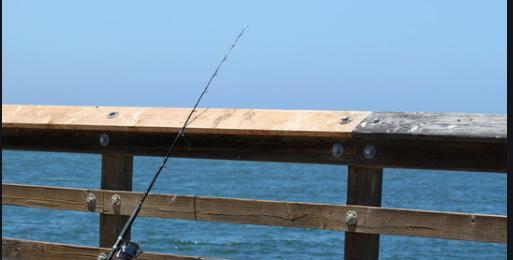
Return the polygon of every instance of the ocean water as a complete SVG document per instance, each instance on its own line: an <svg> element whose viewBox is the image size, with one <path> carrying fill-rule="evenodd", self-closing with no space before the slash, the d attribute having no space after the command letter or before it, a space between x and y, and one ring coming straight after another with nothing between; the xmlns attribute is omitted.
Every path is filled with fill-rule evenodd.
<svg viewBox="0 0 513 260"><path fill-rule="evenodd" d="M347 167L343 166L188 159L178 159L172 158L153 189L153 193L164 193L224 197L345 204L346 192ZM146 251L237 259L343 259L344 232L261 226L138 217L133 227L132 238ZM388 207L506 215L506 174L390 169L384 170L382 207ZM9 183L58 186L96 189L100 187L100 155L38 152L2 151L2 183ZM97 246L98 240L98 215L94 213L2 206L2 232L5 237ZM501 244L381 235L380 259L506 259L506 244ZM143 191L162 159L154 157L134 157L134 191Z"/></svg>

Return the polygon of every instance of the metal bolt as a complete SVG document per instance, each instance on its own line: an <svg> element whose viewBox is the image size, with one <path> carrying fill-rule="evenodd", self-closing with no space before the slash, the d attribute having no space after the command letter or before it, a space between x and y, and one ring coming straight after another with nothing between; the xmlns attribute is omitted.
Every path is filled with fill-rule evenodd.
<svg viewBox="0 0 513 260"><path fill-rule="evenodd" d="M118 194L114 194L111 198L112 205L118 207L120 206L121 202L121 198Z"/></svg>
<svg viewBox="0 0 513 260"><path fill-rule="evenodd" d="M351 122L352 121L350 116L343 116L341 119L340 124L346 124Z"/></svg>
<svg viewBox="0 0 513 260"><path fill-rule="evenodd" d="M117 112L110 112L107 116L108 119L111 119L116 117L120 114Z"/></svg>
<svg viewBox="0 0 513 260"><path fill-rule="evenodd" d="M99 138L99 143L103 146L105 147L109 145L110 139L108 135L104 133L105 134L101 134Z"/></svg>
<svg viewBox="0 0 513 260"><path fill-rule="evenodd" d="M173 206L176 201L177 196L176 195L172 197L169 203L169 206Z"/></svg>
<svg viewBox="0 0 513 260"><path fill-rule="evenodd" d="M357 224L358 216L356 212L351 210L347 212L346 215L345 219L348 226L353 226Z"/></svg>
<svg viewBox="0 0 513 260"><path fill-rule="evenodd" d="M342 156L344 152L344 149L342 144L340 143L335 143L334 145L333 143L332 149L332 153L334 157L338 158Z"/></svg>
<svg viewBox="0 0 513 260"><path fill-rule="evenodd" d="M107 257L108 256L104 253L102 252L98 255L97 260L105 260Z"/></svg>
<svg viewBox="0 0 513 260"><path fill-rule="evenodd" d="M363 153L365 158L371 160L375 158L376 153L376 149L374 145L366 145L364 148Z"/></svg>
<svg viewBox="0 0 513 260"><path fill-rule="evenodd" d="M95 208L96 204L96 197L93 193L89 193L86 198L86 203L87 205L90 210Z"/></svg>

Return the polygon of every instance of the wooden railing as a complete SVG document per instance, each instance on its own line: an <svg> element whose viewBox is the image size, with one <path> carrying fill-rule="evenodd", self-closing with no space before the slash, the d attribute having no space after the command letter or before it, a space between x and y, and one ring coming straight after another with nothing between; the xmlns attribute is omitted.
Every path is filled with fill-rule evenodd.
<svg viewBox="0 0 513 260"><path fill-rule="evenodd" d="M382 176L384 167L491 172L504 173L506 166L506 116L494 115L443 113L408 113L299 111L226 109L198 109L175 155L181 157L349 165L347 205L341 205L151 194L142 209L140 216L331 230L345 231L345 259L377 259L379 252L379 234L427 237L500 243L506 243L506 216L401 209L381 208ZM100 247L109 247L142 194L131 191L133 156L140 155L162 156L185 118L188 109L105 107L75 107L2 105L2 149L102 153L102 174L101 189L90 190L2 183L2 204L100 213ZM90 259L106 249L3 238L3 256L29 258L34 255L57 260L71 254L77 259ZM144 253L142 259L200 259L193 257Z"/></svg>

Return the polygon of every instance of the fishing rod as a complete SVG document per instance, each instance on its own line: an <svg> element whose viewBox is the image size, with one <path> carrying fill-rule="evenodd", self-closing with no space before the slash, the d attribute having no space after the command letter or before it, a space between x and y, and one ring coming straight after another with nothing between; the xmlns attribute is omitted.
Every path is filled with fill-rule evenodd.
<svg viewBox="0 0 513 260"><path fill-rule="evenodd" d="M115 255L116 259L125 259L123 260L132 259L142 253L138 245L130 241L123 239L138 215L145 200L173 151L174 151L176 145L182 136L192 116L201 100L206 93L211 83L230 53L249 26L247 24L240 32L233 43L228 50L209 79L203 90L181 128L177 134L174 140L150 183L136 208L133 211L125 225L119 234L115 243L110 252L106 258L107 260L111 260Z"/></svg>

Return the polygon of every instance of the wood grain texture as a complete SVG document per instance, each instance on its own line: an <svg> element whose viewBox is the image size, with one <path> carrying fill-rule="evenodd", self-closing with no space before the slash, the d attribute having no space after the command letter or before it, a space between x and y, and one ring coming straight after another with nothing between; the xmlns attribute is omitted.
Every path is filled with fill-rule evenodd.
<svg viewBox="0 0 513 260"><path fill-rule="evenodd" d="M173 156L178 157L216 159L286 162L330 164L344 165L349 164L367 167L419 168L426 169L495 172L506 172L506 144L496 143L483 143L455 141L403 140L392 140L356 138L347 139L315 137L311 138L279 136L275 137L267 136L263 137L253 136L186 134L179 143ZM105 132L61 130L2 129L2 137L3 149L98 153L117 153L131 155L163 156L174 138L174 134ZM375 160L370 160L363 158L363 148L369 144L375 145L377 151ZM332 155L331 147L335 143L342 143L345 149L344 156L337 158ZM110 144L105 148L99 144L99 135L106 133L110 136Z"/></svg>
<svg viewBox="0 0 513 260"><path fill-rule="evenodd" d="M360 167L349 165L348 167L347 196L347 205L360 205L381 207L382 192L383 168L372 168ZM372 260L379 259L379 254L380 238L378 234L355 233L350 231L345 233L344 246L344 259L349 260Z"/></svg>
<svg viewBox="0 0 513 260"><path fill-rule="evenodd" d="M506 143L507 124L505 115L458 113L438 113L416 112L372 112L354 129L353 133L355 137L363 137L382 138L426 140L451 141L479 142L496 143Z"/></svg>
<svg viewBox="0 0 513 260"><path fill-rule="evenodd" d="M59 129L142 132L176 133L183 124L190 110L189 108L153 108L131 107L93 107L61 106L9 105L2 105L2 128ZM350 136L352 130L367 116L369 112L339 111L314 111L298 110L294 111L280 110L234 109L212 109L198 108L187 128L187 133L216 134L265 135L336 137L342 138ZM341 117L350 116L351 122L344 124L340 123ZM107 117L112 111L119 114L113 118Z"/></svg>
<svg viewBox="0 0 513 260"><path fill-rule="evenodd" d="M331 151L332 146L334 142L345 142L345 155L350 155L354 151L351 142L347 139L315 137L311 138L276 136L264 136L209 135L195 134L186 133L177 145L173 156L180 157L216 159L266 161L316 163L334 163L338 164L344 161L344 158L334 158ZM100 132L96 131L9 129L2 129L2 140L4 149L13 149L47 151L79 152L94 153L116 153L133 155L164 156L176 134L148 133ZM110 144L105 147L100 145L99 140L100 135L106 133L110 138Z"/></svg>
<svg viewBox="0 0 513 260"><path fill-rule="evenodd" d="M2 184L2 204L7 205L13 205L38 208L61 209L79 211L86 211L99 213L103 212L103 192L100 190L78 189L68 189L42 186L20 185L16 185ZM87 196L90 194L94 194L96 199L93 207L90 207L87 202Z"/></svg>
<svg viewBox="0 0 513 260"><path fill-rule="evenodd" d="M501 243L505 243L507 234L506 223L506 216L444 212L384 208L365 206L337 205L310 203L270 201L171 195L150 194L141 211L141 216L167 218L249 224L345 231L360 233L414 236ZM35 206L48 208L86 211L85 207L79 207L68 201L79 201L83 195L75 189L8 184L2 184L2 205L33 206L25 200L34 200L41 201ZM133 192L104 190L94 192L103 193L104 202L101 208L104 214L129 214L142 194ZM349 229L345 221L345 215L350 209L358 213L358 224L353 228ZM118 212L113 209L109 199L113 193L121 196L121 208ZM55 194L69 193L68 197L77 197L55 202ZM32 194L40 194L37 198Z"/></svg>
<svg viewBox="0 0 513 260"><path fill-rule="evenodd" d="M197 158L239 160L310 163L349 164L365 167L383 167L494 172L506 172L506 128L504 116L496 115L445 113L407 113L373 112L256 110L232 109L199 109L184 138L180 141L174 156ZM14 105L3 105L2 142L4 149L98 153L118 153L122 154L163 156L188 110L183 109L103 107L18 106ZM374 160L363 159L362 148L368 144L376 146L377 154ZM343 143L345 150L344 156L337 158L332 155L331 148L334 143ZM110 143L106 146L99 145L99 136L104 133L110 135ZM342 124L340 119L345 116L352 118L348 124ZM106 116L111 112L119 112L118 116L110 119Z"/></svg>
<svg viewBox="0 0 513 260"><path fill-rule="evenodd" d="M133 160L133 156L116 154L102 154L102 161L101 184L101 189L121 190L130 191L132 190ZM100 214L99 229L99 247L111 247L115 242L119 234L123 228L129 217L130 216L118 215ZM125 239L130 239L131 233L129 229L125 235ZM106 200L112 200L109 196Z"/></svg>
<svg viewBox="0 0 513 260"><path fill-rule="evenodd" d="M347 201L347 205L359 205L374 206L378 207L381 206L382 192L383 172L383 168L375 168L361 167L350 165L348 167Z"/></svg>
<svg viewBox="0 0 513 260"><path fill-rule="evenodd" d="M87 260L96 259L101 252L108 254L110 248L101 248L66 244L35 241L9 238L2 238L2 259L15 260L57 260L61 259L66 260L72 259L81 260ZM209 260L221 259L215 258L211 258L166 254L147 252L149 253L144 252L136 259L145 260Z"/></svg>
<svg viewBox="0 0 513 260"><path fill-rule="evenodd" d="M354 137L355 147L355 155L348 159L349 164L357 166L368 167L393 168L428 169L433 170L454 170L458 171L506 173L506 163L507 149L506 144L496 143L483 143L473 142L451 141L406 140L408 139L395 140L359 139ZM364 157L364 150L367 145L374 145L376 152L375 159L368 159Z"/></svg>
<svg viewBox="0 0 513 260"><path fill-rule="evenodd" d="M354 129L352 139L356 144L356 154L361 155L351 159L350 163L354 165L373 167L409 168L416 168L440 170L455 170L493 172L506 172L506 136L507 130L506 119L505 115L468 114L464 113L386 112L373 112ZM363 149L368 144L376 146L376 158L372 160L363 158Z"/></svg>

